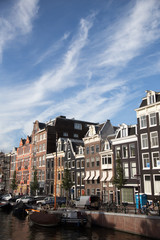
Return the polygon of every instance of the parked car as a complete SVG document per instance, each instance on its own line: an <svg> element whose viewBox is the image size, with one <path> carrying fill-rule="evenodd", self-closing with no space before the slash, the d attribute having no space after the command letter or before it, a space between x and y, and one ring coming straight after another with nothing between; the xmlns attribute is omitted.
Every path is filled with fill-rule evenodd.
<svg viewBox="0 0 160 240"><path fill-rule="evenodd" d="M17 202L29 203L27 204L31 203L32 203L32 204L36 202L34 198L35 197L28 196L24 196L22 197L17 199L16 202L19 203Z"/></svg>
<svg viewBox="0 0 160 240"><path fill-rule="evenodd" d="M44 197L46 198L36 201L36 204L40 206L48 204L50 205L54 205L54 197Z"/></svg>
<svg viewBox="0 0 160 240"><path fill-rule="evenodd" d="M80 198L75 201L75 206L81 208L85 208L89 209L93 208L98 210L100 206L100 197L96 195L92 195L90 196L80 196Z"/></svg>
<svg viewBox="0 0 160 240"><path fill-rule="evenodd" d="M54 200L55 198L53 197L45 197L44 199L36 201L36 204L40 206L49 204L50 205L54 205ZM66 198L64 197L56 197L56 198L56 205L57 203L60 207L61 205L66 203Z"/></svg>
<svg viewBox="0 0 160 240"><path fill-rule="evenodd" d="M11 199L12 197L12 195L10 193L8 194L3 195L1 199L3 200L7 200L7 201Z"/></svg>

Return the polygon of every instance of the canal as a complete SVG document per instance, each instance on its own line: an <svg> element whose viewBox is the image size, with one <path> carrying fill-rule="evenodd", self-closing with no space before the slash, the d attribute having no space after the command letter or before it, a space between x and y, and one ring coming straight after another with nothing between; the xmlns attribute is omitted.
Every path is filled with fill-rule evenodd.
<svg viewBox="0 0 160 240"><path fill-rule="evenodd" d="M0 211L0 240L71 240L125 240L149 240L149 238L134 235L116 231L104 228L101 228L94 226L88 229L84 228L69 228L60 226L56 228L32 227L29 226L28 218L27 217L23 220L21 220L12 215L12 213L7 213Z"/></svg>

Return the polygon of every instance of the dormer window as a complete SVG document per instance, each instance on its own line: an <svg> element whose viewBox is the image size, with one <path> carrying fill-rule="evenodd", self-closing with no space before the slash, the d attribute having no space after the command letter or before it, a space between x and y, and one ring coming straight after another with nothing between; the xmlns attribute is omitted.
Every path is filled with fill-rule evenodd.
<svg viewBox="0 0 160 240"><path fill-rule="evenodd" d="M149 104L153 104L154 102L154 95L150 95L149 98Z"/></svg>
<svg viewBox="0 0 160 240"><path fill-rule="evenodd" d="M83 153L83 148L81 146L79 149L79 154L82 155Z"/></svg>
<svg viewBox="0 0 160 240"><path fill-rule="evenodd" d="M89 136L92 136L96 134L95 127L94 125L90 126L89 127Z"/></svg>
<svg viewBox="0 0 160 240"><path fill-rule="evenodd" d="M127 135L127 131L126 130L128 129L124 128L121 130L122 137L126 137Z"/></svg>
<svg viewBox="0 0 160 240"><path fill-rule="evenodd" d="M151 91L147 91L147 99L148 105L155 103L155 92Z"/></svg>

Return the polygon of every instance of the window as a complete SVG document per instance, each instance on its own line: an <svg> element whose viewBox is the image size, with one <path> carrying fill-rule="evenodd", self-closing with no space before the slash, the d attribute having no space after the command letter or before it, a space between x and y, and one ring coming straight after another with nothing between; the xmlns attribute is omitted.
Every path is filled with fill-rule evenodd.
<svg viewBox="0 0 160 240"><path fill-rule="evenodd" d="M124 202L133 203L134 196L133 193L133 188L122 188L122 201Z"/></svg>
<svg viewBox="0 0 160 240"><path fill-rule="evenodd" d="M68 159L72 158L71 157L71 152L68 152Z"/></svg>
<svg viewBox="0 0 160 240"><path fill-rule="evenodd" d="M96 153L100 152L99 151L99 145L96 145Z"/></svg>
<svg viewBox="0 0 160 240"><path fill-rule="evenodd" d="M159 152L153 152L152 154L153 168L160 168L160 163Z"/></svg>
<svg viewBox="0 0 160 240"><path fill-rule="evenodd" d="M130 157L132 157L130 158L135 157L135 143L133 143L129 145L130 153Z"/></svg>
<svg viewBox="0 0 160 240"><path fill-rule="evenodd" d="M81 185L84 185L85 184L84 177L84 172L81 172Z"/></svg>
<svg viewBox="0 0 160 240"><path fill-rule="evenodd" d="M61 164L61 158L59 156L58 161L58 165L60 168Z"/></svg>
<svg viewBox="0 0 160 240"><path fill-rule="evenodd" d="M94 167L95 163L95 162L94 158L91 158L91 167Z"/></svg>
<svg viewBox="0 0 160 240"><path fill-rule="evenodd" d="M100 162L99 157L96 157L96 166L99 166L100 164Z"/></svg>
<svg viewBox="0 0 160 240"><path fill-rule="evenodd" d="M149 169L150 167L150 163L149 154L148 153L144 153L142 154L143 168Z"/></svg>
<svg viewBox="0 0 160 240"><path fill-rule="evenodd" d="M151 113L149 116L150 126L154 126L157 125L156 113Z"/></svg>
<svg viewBox="0 0 160 240"><path fill-rule="evenodd" d="M80 147L79 150L79 154L82 155L83 153L83 147Z"/></svg>
<svg viewBox="0 0 160 240"><path fill-rule="evenodd" d="M94 154L94 146L91 146L91 154Z"/></svg>
<svg viewBox="0 0 160 240"><path fill-rule="evenodd" d="M72 160L72 168L76 167L75 166L75 160Z"/></svg>
<svg viewBox="0 0 160 240"><path fill-rule="evenodd" d="M110 149L110 146L108 142L105 142L104 146L104 150L106 150Z"/></svg>
<svg viewBox="0 0 160 240"><path fill-rule="evenodd" d="M96 190L96 195L100 196L100 189L98 187Z"/></svg>
<svg viewBox="0 0 160 240"><path fill-rule="evenodd" d="M128 163L123 163L124 177L125 178L129 178L129 172Z"/></svg>
<svg viewBox="0 0 160 240"><path fill-rule="evenodd" d="M71 166L71 161L68 161L68 167L70 170Z"/></svg>
<svg viewBox="0 0 160 240"><path fill-rule="evenodd" d="M86 167L84 165L84 160L85 159L81 160L81 168L82 168Z"/></svg>
<svg viewBox="0 0 160 240"><path fill-rule="evenodd" d="M58 180L62 179L59 177L61 176L59 171L58 173Z"/></svg>
<svg viewBox="0 0 160 240"><path fill-rule="evenodd" d="M144 115L140 117L140 126L141 130L142 128L146 128L147 126L146 116Z"/></svg>
<svg viewBox="0 0 160 240"><path fill-rule="evenodd" d="M144 175L144 190L145 194L151 194L151 182L150 175Z"/></svg>
<svg viewBox="0 0 160 240"><path fill-rule="evenodd" d="M158 147L159 146L158 139L158 133L156 132L152 132L150 133L151 141L151 147Z"/></svg>
<svg viewBox="0 0 160 240"><path fill-rule="evenodd" d="M123 145L122 148L122 154L123 158L127 158L128 156L128 150L127 145Z"/></svg>
<svg viewBox="0 0 160 240"><path fill-rule="evenodd" d="M124 127L121 131L122 137L126 137L127 135L127 129L125 128Z"/></svg>
<svg viewBox="0 0 160 240"><path fill-rule="evenodd" d="M89 152L89 147L86 147L86 153L88 156Z"/></svg>
<svg viewBox="0 0 160 240"><path fill-rule="evenodd" d="M77 173L77 185L80 185L81 181L80 177L80 173Z"/></svg>
<svg viewBox="0 0 160 240"><path fill-rule="evenodd" d="M95 195L95 189L91 189L91 194L94 195Z"/></svg>
<svg viewBox="0 0 160 240"><path fill-rule="evenodd" d="M63 136L66 137L68 137L68 133L67 132L63 132Z"/></svg>
<svg viewBox="0 0 160 240"><path fill-rule="evenodd" d="M116 151L115 149L116 153L115 156L116 154L116 159L120 158L120 147L116 147Z"/></svg>
<svg viewBox="0 0 160 240"><path fill-rule="evenodd" d="M102 164L112 164L112 156L110 155L103 155L102 158Z"/></svg>
<svg viewBox="0 0 160 240"><path fill-rule="evenodd" d="M43 155L42 161L42 165L45 166L45 155Z"/></svg>
<svg viewBox="0 0 160 240"><path fill-rule="evenodd" d="M75 182L75 172L73 171L72 170L71 175L72 182Z"/></svg>
<svg viewBox="0 0 160 240"><path fill-rule="evenodd" d="M80 123L74 123L74 128L80 130L82 130L82 124Z"/></svg>
<svg viewBox="0 0 160 240"><path fill-rule="evenodd" d="M146 134L142 134L141 137L141 145L142 149L148 148L148 137L147 132Z"/></svg>
<svg viewBox="0 0 160 240"><path fill-rule="evenodd" d="M80 136L78 134L74 134L74 137L77 138Z"/></svg>
<svg viewBox="0 0 160 240"><path fill-rule="evenodd" d="M153 104L154 102L154 95L149 95L148 98L148 104Z"/></svg>
<svg viewBox="0 0 160 240"><path fill-rule="evenodd" d="M154 175L154 194L156 195L160 195L160 175Z"/></svg>
<svg viewBox="0 0 160 240"><path fill-rule="evenodd" d="M87 194L89 197L90 193L90 189L87 189Z"/></svg>
<svg viewBox="0 0 160 240"><path fill-rule="evenodd" d="M42 166L42 160L41 162L42 157L40 155L39 160L39 166Z"/></svg>
<svg viewBox="0 0 160 240"><path fill-rule="evenodd" d="M136 173L137 175L136 166L136 162L131 162L131 178L135 178Z"/></svg>
<svg viewBox="0 0 160 240"><path fill-rule="evenodd" d="M77 163L77 168L80 168L80 160L78 160Z"/></svg>
<svg viewBox="0 0 160 240"><path fill-rule="evenodd" d="M89 168L90 166L90 159L86 159L86 167Z"/></svg>
<svg viewBox="0 0 160 240"><path fill-rule="evenodd" d="M43 145L43 150L45 150L45 142Z"/></svg>

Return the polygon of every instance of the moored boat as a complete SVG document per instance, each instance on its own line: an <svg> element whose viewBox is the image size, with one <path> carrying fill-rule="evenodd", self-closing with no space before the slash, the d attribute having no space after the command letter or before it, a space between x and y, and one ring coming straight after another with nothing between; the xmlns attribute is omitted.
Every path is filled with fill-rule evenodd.
<svg viewBox="0 0 160 240"><path fill-rule="evenodd" d="M60 213L55 211L55 212L50 213L48 212L42 211L40 212L34 212L29 215L30 226L35 225L33 224L45 227L53 227L58 225L59 223L60 225L61 215Z"/></svg>
<svg viewBox="0 0 160 240"><path fill-rule="evenodd" d="M72 225L75 226L83 226L87 224L87 218L86 214L80 211L72 210L67 210L63 212L61 219L61 224L72 226Z"/></svg>
<svg viewBox="0 0 160 240"><path fill-rule="evenodd" d="M0 203L0 209L6 211L10 211L12 208L12 206L9 201L5 200L1 200Z"/></svg>

